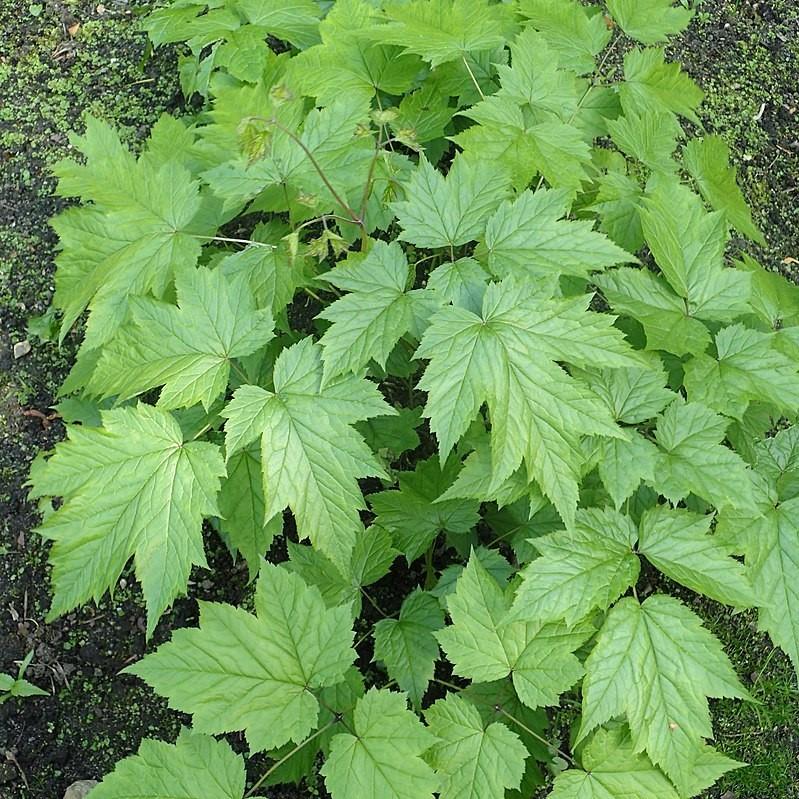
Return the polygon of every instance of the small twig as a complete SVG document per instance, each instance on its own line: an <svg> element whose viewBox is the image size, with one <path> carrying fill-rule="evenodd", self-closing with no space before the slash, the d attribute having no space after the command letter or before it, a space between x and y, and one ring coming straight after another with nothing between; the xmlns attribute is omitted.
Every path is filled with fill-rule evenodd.
<svg viewBox="0 0 799 799"><path fill-rule="evenodd" d="M520 721L506 711L500 704L494 705L494 710L510 720L552 751L554 751L565 760L572 765L579 767L575 760L568 754Z"/></svg>
<svg viewBox="0 0 799 799"><path fill-rule="evenodd" d="M481 99L484 100L486 99L484 94L470 66L469 65L465 53L462 57L462 60L476 88Z"/></svg>

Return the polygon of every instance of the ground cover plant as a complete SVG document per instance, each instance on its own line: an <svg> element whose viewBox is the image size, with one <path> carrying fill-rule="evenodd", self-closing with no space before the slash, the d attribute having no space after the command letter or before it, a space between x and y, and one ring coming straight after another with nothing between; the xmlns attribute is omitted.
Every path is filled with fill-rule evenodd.
<svg viewBox="0 0 799 799"><path fill-rule="evenodd" d="M303 777L322 755L326 788L335 796L501 795L540 781L539 763L558 770L553 796L694 795L736 764L711 748L707 696L747 697L718 643L689 608L663 590L644 596L655 572L735 608L758 607L762 625L796 662L796 550L791 417L796 394L796 289L746 257L732 265L725 256L730 227L759 240L719 138L683 133L693 123L702 92L656 46L691 19L680 5L610 3L607 10L570 3L336 3L329 11L313 3L174 5L147 22L154 42L189 41L181 71L184 91L207 97L207 111L190 127L164 117L137 161L104 124L91 120L79 145L87 160L60 165L60 192L85 201L54 221L62 242L54 298L66 331L89 308L83 349L65 387L76 424L51 459L38 461L31 475L36 496L65 498L40 529L53 542L54 614L105 594L132 556L148 607L148 633L203 559L203 517L246 560L256 585L255 615L218 603L203 606L201 622L131 668L194 720L175 746L150 742L106 779L96 795L119 796L133 780L158 796L180 789L238 797L245 791L243 762L211 734L244 730L251 752L268 751L273 763L258 787ZM389 570L410 589L397 617L364 626L361 600ZM569 753L551 751L542 709L558 703L582 704ZM642 45L626 52L621 81L604 74L621 38L619 29ZM287 540L288 559L278 566L261 560L275 538Z"/></svg>

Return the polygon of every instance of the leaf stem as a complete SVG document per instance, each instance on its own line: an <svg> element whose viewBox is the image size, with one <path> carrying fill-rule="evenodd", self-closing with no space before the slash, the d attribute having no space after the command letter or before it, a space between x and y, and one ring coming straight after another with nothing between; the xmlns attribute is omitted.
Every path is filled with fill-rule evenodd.
<svg viewBox="0 0 799 799"><path fill-rule="evenodd" d="M486 98L469 64L465 54L462 55L462 60L476 88L481 99L485 100Z"/></svg>
<svg viewBox="0 0 799 799"><path fill-rule="evenodd" d="M310 742L324 733L331 727L341 721L336 714L330 722L294 747L285 755L272 765L244 795L245 799L253 795L256 790L283 764Z"/></svg>
<svg viewBox="0 0 799 799"><path fill-rule="evenodd" d="M248 245L252 245L272 249L277 249L275 245L247 239L235 238L220 236L207 236L191 233L187 233L194 238L209 241L216 241L230 243L236 243Z"/></svg>

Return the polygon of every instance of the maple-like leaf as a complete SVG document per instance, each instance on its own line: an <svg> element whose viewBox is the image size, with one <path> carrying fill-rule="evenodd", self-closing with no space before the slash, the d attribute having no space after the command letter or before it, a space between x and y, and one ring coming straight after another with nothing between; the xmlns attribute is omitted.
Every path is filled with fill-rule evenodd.
<svg viewBox="0 0 799 799"><path fill-rule="evenodd" d="M257 310L247 277L227 278L222 271L201 268L178 270L175 282L179 307L145 298L132 297L129 301L131 322L105 347L89 382L89 391L105 397L117 395L120 401L138 395L156 386L163 385L158 404L167 409L192 406L200 401L206 409L227 389L231 360L249 355L272 339L274 323L268 310Z"/></svg>
<svg viewBox="0 0 799 799"><path fill-rule="evenodd" d="M689 400L702 403L722 414L741 419L751 401L770 405L780 413L791 416L795 411L799 394L799 362L780 351L776 333L765 333L737 324L721 329L715 337L716 357L699 353L686 364L684 382Z"/></svg>
<svg viewBox="0 0 799 799"><path fill-rule="evenodd" d="M586 674L583 684L583 714L579 738L615 717L625 714L630 726L634 751L645 749L651 760L662 768L677 787L681 796L692 796L737 764L715 753L708 758L703 739L713 737L707 697L727 697L748 698L718 640L703 627L700 619L678 600L658 593L641 603L630 597L621 600L610 611L585 666ZM700 772L695 772L696 763L707 757Z"/></svg>
<svg viewBox="0 0 799 799"><path fill-rule="evenodd" d="M411 0L411 2L391 2L386 4L384 12L389 22L375 29L372 34L376 40L386 44L398 45L408 52L418 54L435 67L452 60L464 59L482 51L492 51L503 46L515 27L510 9L492 7L487 0Z"/></svg>
<svg viewBox="0 0 799 799"><path fill-rule="evenodd" d="M317 588L306 585L299 576L270 563L262 564L255 596L256 617L229 604L201 602L199 628L177 630L170 641L125 670L144 679L157 693L168 698L171 707L193 715L194 730L211 734L244 730L252 751L276 748L290 741L301 742L316 726L320 707L317 696L319 690L340 683L355 657L349 607L327 608Z"/></svg>
<svg viewBox="0 0 799 799"><path fill-rule="evenodd" d="M359 377L344 377L323 386L322 349L307 337L281 353L276 362L273 376L274 392L250 384L240 387L221 415L226 418L226 453L229 458L252 441L261 438L266 518L270 519L287 507L292 508L300 537L308 537L339 566L346 569L358 532L363 528L357 511L365 505L356 479L367 476L386 476L383 469L352 424L371 417L395 413L381 397L375 385Z"/></svg>
<svg viewBox="0 0 799 799"><path fill-rule="evenodd" d="M642 49L633 48L624 56L624 82L618 87L624 111L655 112L667 112L685 117L698 124L699 120L695 112L703 98L703 92L691 78L682 71L679 64L666 62L664 50L660 48L650 48Z"/></svg>
<svg viewBox="0 0 799 799"><path fill-rule="evenodd" d="M711 502L720 509L726 506L745 507L752 504L751 484L745 463L736 452L722 444L729 422L702 404L675 400L660 416L655 437L660 448L653 486L674 504L692 493Z"/></svg>
<svg viewBox="0 0 799 799"><path fill-rule="evenodd" d="M242 799L247 784L243 758L234 752L226 741L218 741L209 736L183 729L174 745L150 739L143 739L135 756L131 755L119 761L114 769L90 792L98 799L219 799Z"/></svg>
<svg viewBox="0 0 799 799"><path fill-rule="evenodd" d="M439 303L424 290L408 290L411 277L408 262L399 244L375 241L365 258L339 266L324 275L324 280L349 293L332 303L320 313L319 317L333 322L320 340L323 351L325 381L345 372L357 372L373 358L382 368L399 339L413 327L416 315L429 316Z"/></svg>
<svg viewBox="0 0 799 799"><path fill-rule="evenodd" d="M564 219L570 204L568 193L562 190L540 190L535 192L528 190L513 201L504 202L489 220L486 227L485 242L490 270L499 277L514 276L523 280L541 277L554 279L563 274L584 277L613 265L637 260L595 230L591 222Z"/></svg>
<svg viewBox="0 0 799 799"><path fill-rule="evenodd" d="M409 181L404 185L405 199L392 204L403 231L399 238L421 247L455 247L477 239L484 231L487 218L507 195L510 183L509 176L495 165L479 159L462 155L456 157L446 178L422 156Z"/></svg>
<svg viewBox="0 0 799 799"><path fill-rule="evenodd" d="M438 701L425 711L425 719L431 732L439 739L430 750L429 758L443 784L439 793L441 799L504 799L507 789L518 789L525 771L525 763L528 753L518 736L500 721L485 726L476 707L457 694L449 693L446 698Z"/></svg>
<svg viewBox="0 0 799 799"><path fill-rule="evenodd" d="M374 625L374 659L384 663L391 678L397 681L399 688L407 692L413 706L418 709L434 672L434 665L439 656L438 644L433 634L444 626L444 616L437 598L416 588L403 601L398 619L382 619Z"/></svg>
<svg viewBox="0 0 799 799"><path fill-rule="evenodd" d="M421 757L436 740L433 735L408 708L403 694L372 688L358 703L355 709L352 733L339 733L333 737L328 757L321 770L333 799L373 799L376 795L388 799L431 799L439 784L432 769Z"/></svg>
<svg viewBox="0 0 799 799"><path fill-rule="evenodd" d="M731 225L743 234L762 245L766 243L764 237L753 221L751 211L737 183L735 167L730 166L729 147L720 136L710 135L699 139L690 139L685 148L683 158L685 167L695 179L702 194L712 207L725 213Z"/></svg>
<svg viewBox="0 0 799 799"><path fill-rule="evenodd" d="M750 607L756 604L755 594L740 562L731 557L732 549L710 533L713 516L696 514L685 510L659 506L645 512L641 518L639 536L639 551L660 571L680 583L715 600L738 607Z"/></svg>
<svg viewBox="0 0 799 799"><path fill-rule="evenodd" d="M693 16L694 11L680 4L675 6L675 0L608 0L608 10L627 35L645 44L652 44L666 40L669 36L678 33L688 26Z"/></svg>
<svg viewBox="0 0 799 799"><path fill-rule="evenodd" d="M593 508L578 511L575 525L567 531L561 531L534 539L532 544L542 554L521 571L522 581L517 590L513 606L512 619L551 621L564 620L572 626L596 608L605 610L638 579L640 563L634 549L638 537L636 528L629 518L617 512Z"/></svg>
<svg viewBox="0 0 799 799"><path fill-rule="evenodd" d="M629 736L620 726L600 730L595 733L582 751L580 760L584 771L572 768L559 774L555 779L550 799L678 799L678 795L673 786L660 770L654 766L646 755L637 752Z"/></svg>
<svg viewBox="0 0 799 799"><path fill-rule="evenodd" d="M64 504L44 521L38 532L55 542L49 558L53 566L54 597L50 613L53 618L90 599L97 601L114 585L127 562L133 555L137 577L141 582L147 609L147 635L151 635L161 614L179 594L184 593L192 565L207 567L203 548L202 517L220 514L216 499L225 470L218 446L203 442L185 442L177 421L167 412L143 404L133 407L101 412L103 428L70 426L67 441L58 445L52 458L37 461L31 471L32 496L63 496Z"/></svg>
<svg viewBox="0 0 799 799"><path fill-rule="evenodd" d="M437 633L436 637L458 675L479 682L490 682L510 675L520 699L530 708L556 704L561 693L571 687L583 674L582 664L573 653L594 633L590 625L543 624L539 622L513 621L508 615L511 599L483 566L476 556L472 555L466 568L458 579L455 593L448 596L447 605L452 624Z"/></svg>
<svg viewBox="0 0 799 799"><path fill-rule="evenodd" d="M611 317L586 311L587 295L560 301L526 297L519 284L507 279L486 289L481 315L457 307L445 307L435 315L420 344L416 357L431 359L418 386L429 393L425 412L437 437L441 455L444 459L486 402L491 414L495 483L498 487L524 460L531 479L535 479L567 520L572 518L577 499L577 489L583 457L579 445L580 433L621 436L604 404L584 384L569 376L555 361L565 361L579 365L630 366L636 362L636 356L611 323Z"/></svg>
<svg viewBox="0 0 799 799"><path fill-rule="evenodd" d="M88 305L99 319L88 328L87 339L94 348L109 341L124 318L128 295L153 293L158 298L163 297L176 268L195 266L201 250L199 236L214 232L216 219L178 153L172 152L168 159L147 152L137 160L124 148L115 132L105 124L89 117L85 137L74 139L74 144L86 157L85 166L62 160L54 171L61 177L59 193L63 195L79 195L87 205L67 209L52 221L60 240L54 305L63 312L61 339Z"/></svg>
<svg viewBox="0 0 799 799"><path fill-rule="evenodd" d="M414 472L399 472L399 489L375 493L369 496L369 503L377 515L376 522L390 532L395 544L406 556L409 563L426 551L441 532L463 534L472 529L479 521L479 502L448 499L443 499L444 493L452 484L461 466L455 458L448 459L443 465L434 457L419 463Z"/></svg>

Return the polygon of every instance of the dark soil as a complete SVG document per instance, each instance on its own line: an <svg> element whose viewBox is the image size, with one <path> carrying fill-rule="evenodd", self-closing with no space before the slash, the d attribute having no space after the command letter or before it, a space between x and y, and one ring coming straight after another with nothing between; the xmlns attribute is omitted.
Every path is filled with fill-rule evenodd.
<svg viewBox="0 0 799 799"><path fill-rule="evenodd" d="M53 695L0 704L0 799L59 799L68 785L76 779L99 778L148 735L172 741L184 719L138 681L117 672L145 651L143 611L135 581L129 577L112 598L45 625L49 599L47 547L32 531L38 518L24 487L30 462L38 451L49 449L64 434L59 420L46 421L77 341L70 337L61 350L26 333L27 318L45 312L51 295L55 239L47 221L64 203L52 197L51 164L70 153L68 132L81 128L81 116L86 110L125 128L125 138L134 149L161 112L179 110L175 57L168 49L144 60L145 39L136 29L136 16L126 0L106 0L101 14L96 3L83 0L0 1L0 405L0 672L11 672L29 650L35 655L27 677ZM705 127L726 136L738 158L743 186L770 245L763 251L752 250L768 267L791 272L791 258L799 258L797 92L799 24L794 0L755 3L742 0L706 0L692 29L671 51L707 91ZM733 617L714 606L702 610L759 697L765 709L781 703L776 713L727 702L715 707L720 748L756 765L726 780L713 796L729 799L789 799L799 796L795 679L785 658L752 629L750 617ZM208 534L212 571L194 574L192 596L247 604L246 570L232 562L213 534ZM167 639L172 629L196 621L195 601L182 599L160 622L154 643ZM400 598L389 578L374 588L380 604L392 611ZM318 795L316 786L305 786L300 792L272 793L273 798ZM31 353L15 360L12 345L30 339Z"/></svg>

